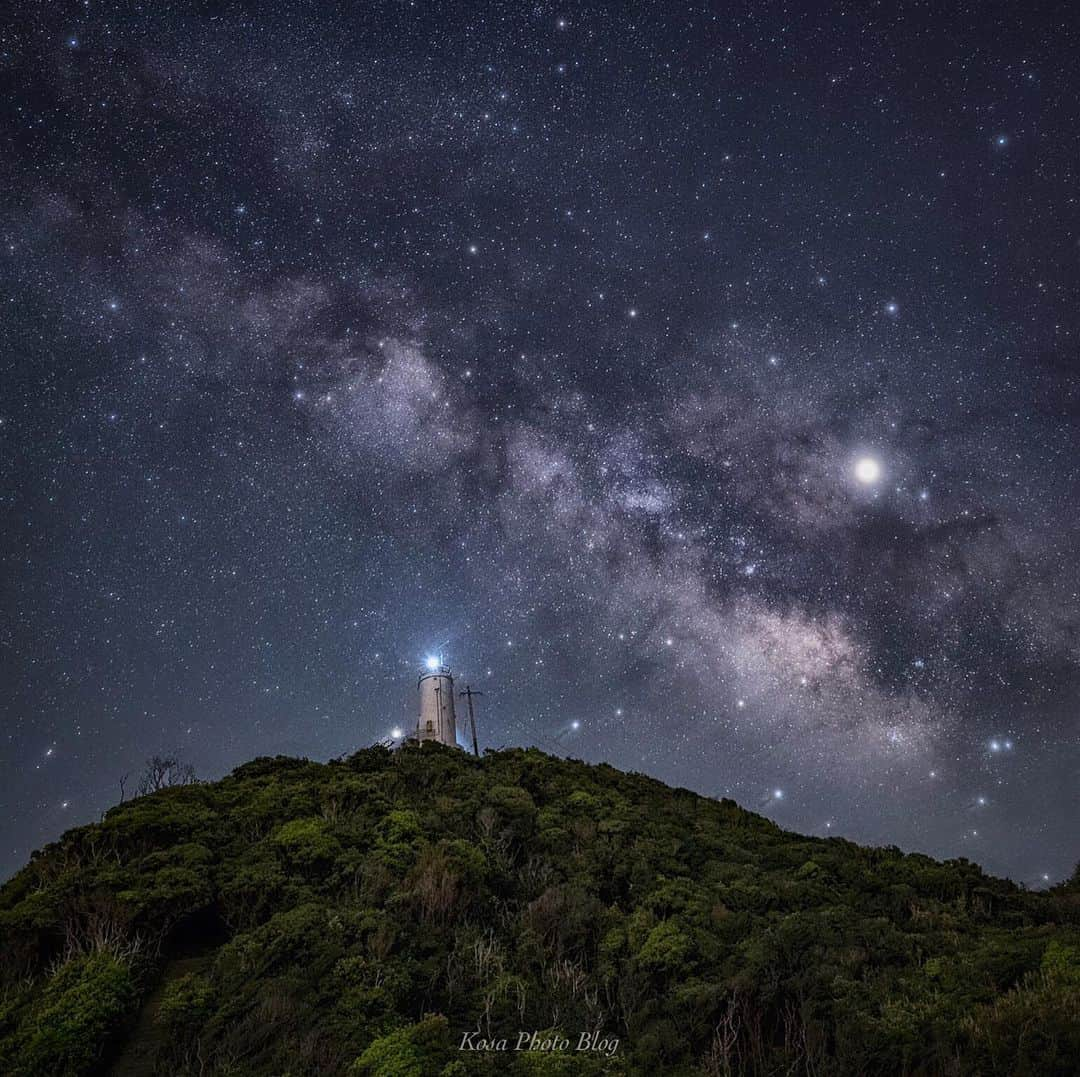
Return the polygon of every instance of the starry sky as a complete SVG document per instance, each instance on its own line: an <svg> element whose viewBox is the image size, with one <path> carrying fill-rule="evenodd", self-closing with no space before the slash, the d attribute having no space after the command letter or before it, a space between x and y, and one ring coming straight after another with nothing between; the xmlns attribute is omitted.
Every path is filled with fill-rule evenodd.
<svg viewBox="0 0 1080 1077"><path fill-rule="evenodd" d="M260 753L335 758L415 723L417 669L434 653L477 690L482 745L534 745L733 799L799 831L972 859L1033 888L1063 878L1077 861L1080 664L1079 78L1080 22L1072 5L207 3L118 5L89 1L21 4L0 28L0 497L0 875L68 827L97 819L153 753L176 753L209 779Z"/></svg>

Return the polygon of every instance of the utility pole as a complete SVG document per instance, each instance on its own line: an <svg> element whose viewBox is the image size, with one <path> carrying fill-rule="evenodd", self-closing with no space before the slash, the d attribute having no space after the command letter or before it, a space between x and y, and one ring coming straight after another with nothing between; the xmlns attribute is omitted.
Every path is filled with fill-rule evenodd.
<svg viewBox="0 0 1080 1077"><path fill-rule="evenodd" d="M468 710L474 751L474 755L478 757L479 754L476 727L473 704L473 698L483 695L485 693L473 691L469 685L458 695L467 699Z"/></svg>

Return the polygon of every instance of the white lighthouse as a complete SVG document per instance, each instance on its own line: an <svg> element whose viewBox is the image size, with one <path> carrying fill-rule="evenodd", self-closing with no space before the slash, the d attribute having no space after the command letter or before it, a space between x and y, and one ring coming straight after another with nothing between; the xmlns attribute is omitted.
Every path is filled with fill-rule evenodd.
<svg viewBox="0 0 1080 1077"><path fill-rule="evenodd" d="M429 658L419 678L418 685L420 696L419 718L417 728L417 737L419 741L432 740L457 748L457 735L453 678L450 669L438 658Z"/></svg>

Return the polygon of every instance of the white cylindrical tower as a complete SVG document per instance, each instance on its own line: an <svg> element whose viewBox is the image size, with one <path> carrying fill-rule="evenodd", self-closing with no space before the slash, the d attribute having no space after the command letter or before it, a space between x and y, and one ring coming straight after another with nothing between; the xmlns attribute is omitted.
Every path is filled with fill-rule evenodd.
<svg viewBox="0 0 1080 1077"><path fill-rule="evenodd" d="M457 747L456 719L453 678L450 669L436 660L430 660L419 678L420 705L417 735L419 741L432 740L451 746Z"/></svg>

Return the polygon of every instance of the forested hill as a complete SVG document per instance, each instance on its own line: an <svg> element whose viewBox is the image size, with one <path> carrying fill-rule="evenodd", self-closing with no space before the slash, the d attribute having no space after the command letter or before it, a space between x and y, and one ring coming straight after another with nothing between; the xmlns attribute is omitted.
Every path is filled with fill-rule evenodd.
<svg viewBox="0 0 1080 1077"><path fill-rule="evenodd" d="M519 749L475 757L427 744L391 752L378 746L326 765L286 758L256 759L219 782L168 788L112 808L101 823L71 831L40 853L0 891L3 991L0 1009L0 1072L5 1074L358 1075L409 1077L515 1074L1075 1074L1080 1066L1080 888L1076 881L1041 895L986 876L975 865L791 834L728 801L715 801L639 776Z"/></svg>

